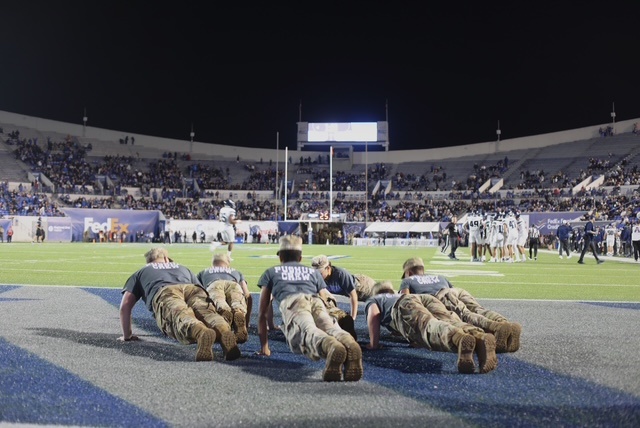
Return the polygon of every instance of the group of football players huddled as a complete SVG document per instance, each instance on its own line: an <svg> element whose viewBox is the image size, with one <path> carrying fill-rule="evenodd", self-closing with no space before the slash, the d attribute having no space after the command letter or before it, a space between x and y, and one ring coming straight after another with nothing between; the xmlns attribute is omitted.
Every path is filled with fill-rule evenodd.
<svg viewBox="0 0 640 428"><path fill-rule="evenodd" d="M474 209L467 215L467 220L463 226L468 234L469 245L471 252L471 262L526 262L525 246L529 233L526 222L522 219L519 211L507 210L508 211L499 210L494 213L484 213Z"/></svg>

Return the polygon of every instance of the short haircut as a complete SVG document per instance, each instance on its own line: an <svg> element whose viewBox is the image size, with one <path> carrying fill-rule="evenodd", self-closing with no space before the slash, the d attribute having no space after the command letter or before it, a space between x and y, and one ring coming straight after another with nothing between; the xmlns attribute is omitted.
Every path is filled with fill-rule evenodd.
<svg viewBox="0 0 640 428"><path fill-rule="evenodd" d="M147 263L150 263L156 260L164 257L169 258L168 252L165 248L161 247L157 247L151 249L144 254L145 259Z"/></svg>
<svg viewBox="0 0 640 428"><path fill-rule="evenodd" d="M289 262L298 262L301 260L302 256L302 251L298 250L281 250L277 253L282 263Z"/></svg>

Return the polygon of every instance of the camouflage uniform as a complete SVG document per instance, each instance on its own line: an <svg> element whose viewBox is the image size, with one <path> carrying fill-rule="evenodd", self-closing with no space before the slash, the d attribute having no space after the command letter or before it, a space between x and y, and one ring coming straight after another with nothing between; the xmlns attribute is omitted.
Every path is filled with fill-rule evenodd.
<svg viewBox="0 0 640 428"><path fill-rule="evenodd" d="M238 311L243 314L247 314L247 305L242 288L237 282L222 279L215 281L208 286L207 290L210 295L217 312L225 318L230 325L232 322L232 313Z"/></svg>
<svg viewBox="0 0 640 428"><path fill-rule="evenodd" d="M208 300L207 294L202 287L192 284L177 284L163 287L155 296L152 303L153 312L158 326L164 334L179 341L182 345L196 343L194 328L198 328L204 323L207 327L211 328L218 334L231 330L228 323L216 312Z"/></svg>
<svg viewBox="0 0 640 428"><path fill-rule="evenodd" d="M506 318L497 312L488 310L482 307L473 296L465 290L453 287L451 283L444 277L439 275L422 274L424 275L414 275L403 279L400 288L402 290L408 290L412 294L428 294L434 296L443 303L446 309L455 313L462 321L482 328L489 332L495 332L498 327L497 322L506 322Z"/></svg>
<svg viewBox="0 0 640 428"><path fill-rule="evenodd" d="M336 318L329 314L322 299L317 296L302 294L296 294L286 297L279 306L283 322L282 329L290 349L295 353L304 355L315 361L326 357L323 352L322 343L327 336L332 336L339 340L347 340L346 337L350 335L339 327Z"/></svg>
<svg viewBox="0 0 640 428"><path fill-rule="evenodd" d="M480 305L478 301L465 289L455 288L444 288L436 293L436 297L446 306L448 310L452 311L459 315L462 320L469 323L483 328L488 331L495 331L495 322L507 322L506 318L498 312L486 309Z"/></svg>
<svg viewBox="0 0 640 428"><path fill-rule="evenodd" d="M398 302L394 305L391 317L390 329L399 333L411 343L435 351L458 352L458 346L452 342L453 336L461 330L465 333L480 337L484 336L484 331L478 327L462 322L458 316L448 311L438 299L428 294L404 295L399 297Z"/></svg>

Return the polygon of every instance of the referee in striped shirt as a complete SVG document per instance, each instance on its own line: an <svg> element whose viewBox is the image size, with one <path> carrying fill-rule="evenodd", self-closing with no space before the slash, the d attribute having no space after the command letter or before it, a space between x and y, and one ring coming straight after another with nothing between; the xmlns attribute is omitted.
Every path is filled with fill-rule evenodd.
<svg viewBox="0 0 640 428"><path fill-rule="evenodd" d="M540 230L534 225L529 226L529 258L532 259L537 260L537 256L538 248L540 240Z"/></svg>

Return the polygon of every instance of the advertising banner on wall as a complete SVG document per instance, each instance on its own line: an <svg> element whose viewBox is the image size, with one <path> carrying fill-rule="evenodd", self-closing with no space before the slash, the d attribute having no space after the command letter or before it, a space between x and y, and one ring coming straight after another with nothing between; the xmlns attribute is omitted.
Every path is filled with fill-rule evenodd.
<svg viewBox="0 0 640 428"><path fill-rule="evenodd" d="M52 242L72 242L72 222L70 218L66 217L43 217L43 227L46 232L46 240Z"/></svg>
<svg viewBox="0 0 640 428"><path fill-rule="evenodd" d="M529 223L539 228L541 235L551 234L555 235L559 225L560 225L563 219L571 223L579 222L587 211L577 211L575 212L534 212L528 213L529 219Z"/></svg>
<svg viewBox="0 0 640 428"><path fill-rule="evenodd" d="M77 242L82 242L85 231L92 236L90 238L95 238L100 231L104 231L116 232L120 236L124 233L126 236L125 241L129 241L129 237L133 236L137 233L141 232L145 235L154 234L158 234L158 225L160 217L160 211L126 210L100 209L66 208L60 209L71 219L72 227L72 241Z"/></svg>

